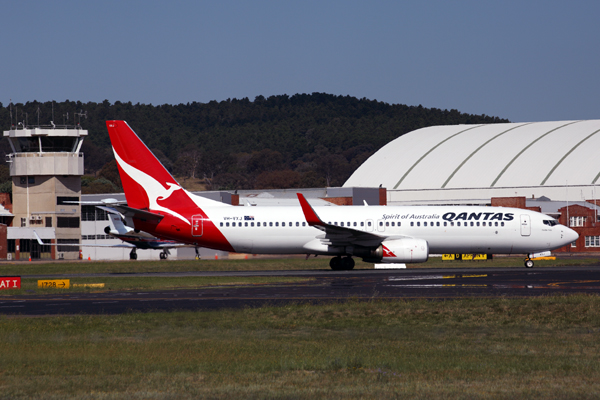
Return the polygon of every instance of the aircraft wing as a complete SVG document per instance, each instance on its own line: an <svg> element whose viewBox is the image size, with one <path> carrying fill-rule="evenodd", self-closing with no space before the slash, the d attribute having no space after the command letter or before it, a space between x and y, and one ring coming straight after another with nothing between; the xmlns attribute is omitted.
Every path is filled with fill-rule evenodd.
<svg viewBox="0 0 600 400"><path fill-rule="evenodd" d="M40 237L35 230L33 232L39 245L46 246L67 246L90 247L114 247L129 248L133 248L138 247L133 244L125 243L119 244L113 245L115 244L91 244L71 243L67 244L57 243L44 243Z"/></svg>
<svg viewBox="0 0 600 400"><path fill-rule="evenodd" d="M389 239L403 238L408 236L396 235L392 236L382 235L372 232L367 232L355 229L324 223L301 193L297 193L305 217L308 224L324 232L324 234L316 237L325 245L338 246L349 246L356 245L368 247L378 246L383 241Z"/></svg>

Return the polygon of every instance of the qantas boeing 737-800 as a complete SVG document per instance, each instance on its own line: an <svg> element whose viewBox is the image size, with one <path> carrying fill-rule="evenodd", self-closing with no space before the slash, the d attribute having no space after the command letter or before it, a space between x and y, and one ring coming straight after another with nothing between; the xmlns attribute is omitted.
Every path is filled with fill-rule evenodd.
<svg viewBox="0 0 600 400"><path fill-rule="evenodd" d="M125 121L107 121L107 127L126 196L127 206L115 206L126 218L127 224L161 238L224 251L260 254L300 254L333 256L329 264L334 271L354 268L353 255L373 263L415 263L427 261L429 254L456 253L527 254L526 267L533 267L532 255L561 247L576 240L579 236L575 231L558 223L555 219L531 210L497 207L455 206L366 206L314 207L298 192L299 206L236 207L195 195L182 188L138 137Z"/></svg>

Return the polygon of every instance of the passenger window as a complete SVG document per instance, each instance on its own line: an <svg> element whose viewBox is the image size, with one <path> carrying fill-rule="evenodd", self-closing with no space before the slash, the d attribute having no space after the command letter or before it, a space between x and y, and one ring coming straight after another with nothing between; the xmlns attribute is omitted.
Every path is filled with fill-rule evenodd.
<svg viewBox="0 0 600 400"><path fill-rule="evenodd" d="M496 220L495 224L496 228L498 226L498 222Z"/></svg>
<svg viewBox="0 0 600 400"><path fill-rule="evenodd" d="M355 222L353 222L353 226L356 227L357 225L357 223Z"/></svg>
<svg viewBox="0 0 600 400"><path fill-rule="evenodd" d="M447 226L447 222L445 220L443 226L446 227Z"/></svg>
<svg viewBox="0 0 600 400"><path fill-rule="evenodd" d="M232 227L235 227L236 225L236 223L234 222L232 222Z"/></svg>
<svg viewBox="0 0 600 400"><path fill-rule="evenodd" d="M369 227L373 224L369 221L368 224Z"/></svg>
<svg viewBox="0 0 600 400"><path fill-rule="evenodd" d="M364 222L361 221L360 224L361 227L364 227Z"/></svg>
<svg viewBox="0 0 600 400"><path fill-rule="evenodd" d="M381 221L379 221L379 226L383 226L383 222Z"/></svg>
<svg viewBox="0 0 600 400"><path fill-rule="evenodd" d="M440 226L440 222L438 221L436 225L439 227Z"/></svg>
<svg viewBox="0 0 600 400"><path fill-rule="evenodd" d="M278 227L279 225L279 223L277 222L275 222L275 226Z"/></svg>
<svg viewBox="0 0 600 400"><path fill-rule="evenodd" d="M414 226L414 222L412 220L410 224L411 224L411 227Z"/></svg>
<svg viewBox="0 0 600 400"><path fill-rule="evenodd" d="M344 222L340 222L340 226L343 227L344 226Z"/></svg>
<svg viewBox="0 0 600 400"><path fill-rule="evenodd" d="M273 226L273 222L269 222L269 226L272 227Z"/></svg>
<svg viewBox="0 0 600 400"><path fill-rule="evenodd" d="M474 226L474 222L472 220L470 223L470 226Z"/></svg>
<svg viewBox="0 0 600 400"><path fill-rule="evenodd" d="M220 222L220 227L223 227L223 222Z"/></svg>
<svg viewBox="0 0 600 400"><path fill-rule="evenodd" d="M423 225L426 226L427 226L427 222L425 221Z"/></svg>
<svg viewBox="0 0 600 400"><path fill-rule="evenodd" d="M501 222L501 226L503 227L504 226L504 222Z"/></svg>
<svg viewBox="0 0 600 400"><path fill-rule="evenodd" d="M248 222L245 222L245 226L248 227Z"/></svg>
<svg viewBox="0 0 600 400"><path fill-rule="evenodd" d="M296 221L296 227L299 227L300 226L298 221L297 223Z"/></svg>
<svg viewBox="0 0 600 400"><path fill-rule="evenodd" d="M418 220L417 225L418 226L420 226L420 222Z"/></svg>
<svg viewBox="0 0 600 400"><path fill-rule="evenodd" d="M254 222L251 222L250 226L251 224L251 227L254 227Z"/></svg>
<svg viewBox="0 0 600 400"><path fill-rule="evenodd" d="M230 227L228 226L230 225L228 221L226 224L226 227Z"/></svg>
<svg viewBox="0 0 600 400"><path fill-rule="evenodd" d="M385 225L389 227L390 226L388 221L386 221Z"/></svg>
<svg viewBox="0 0 600 400"><path fill-rule="evenodd" d="M302 222L302 226L304 227L305 226L305 222Z"/></svg>
<svg viewBox="0 0 600 400"><path fill-rule="evenodd" d="M459 222L457 222L457 226L461 226L461 223Z"/></svg>
<svg viewBox="0 0 600 400"><path fill-rule="evenodd" d="M476 226L480 226L480 223L478 222L477 221Z"/></svg>
<svg viewBox="0 0 600 400"><path fill-rule="evenodd" d="M450 226L454 227L452 226L454 226L454 222L450 222Z"/></svg>
<svg viewBox="0 0 600 400"><path fill-rule="evenodd" d="M393 227L395 226L395 222L393 220L391 223L392 228Z"/></svg>

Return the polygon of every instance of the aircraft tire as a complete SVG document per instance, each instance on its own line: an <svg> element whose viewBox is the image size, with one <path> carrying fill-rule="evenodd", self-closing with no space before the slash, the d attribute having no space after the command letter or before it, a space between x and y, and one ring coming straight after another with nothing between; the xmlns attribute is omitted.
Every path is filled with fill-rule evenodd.
<svg viewBox="0 0 600 400"><path fill-rule="evenodd" d="M165 255L162 251L159 255L159 258L162 260L166 259Z"/></svg>
<svg viewBox="0 0 600 400"><path fill-rule="evenodd" d="M131 253L130 255L130 259L133 260L137 260L137 254L135 253Z"/></svg>
<svg viewBox="0 0 600 400"><path fill-rule="evenodd" d="M349 257L344 257L341 261L343 271L344 270L351 270L354 268L355 264L354 260L352 257L348 256Z"/></svg>
<svg viewBox="0 0 600 400"><path fill-rule="evenodd" d="M331 269L337 271L342 270L343 267L342 262L342 258L338 256L337 257L333 257L330 261L330 265Z"/></svg>
<svg viewBox="0 0 600 400"><path fill-rule="evenodd" d="M526 259L528 260L525 260L525 267L528 268L533 268L534 264L534 261L530 259Z"/></svg>

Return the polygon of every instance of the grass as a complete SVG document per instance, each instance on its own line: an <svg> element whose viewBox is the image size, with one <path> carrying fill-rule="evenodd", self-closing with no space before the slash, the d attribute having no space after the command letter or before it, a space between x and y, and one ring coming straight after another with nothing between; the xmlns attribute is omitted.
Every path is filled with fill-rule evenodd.
<svg viewBox="0 0 600 400"><path fill-rule="evenodd" d="M221 271L254 271L277 270L329 270L329 257L321 257L305 259L298 257L294 258L261 258L245 260L178 260L156 261L109 261L43 262L0 262L0 276L13 275L70 274L93 273L124 273L157 272ZM415 264L409 264L408 268L467 268L514 267L523 268L523 257L498 257L493 260L485 261L443 261L437 256L425 263ZM553 260L536 261L536 267L575 266L598 265L600 260L596 257L565 257ZM355 269L373 269L373 264L357 260Z"/></svg>
<svg viewBox="0 0 600 400"><path fill-rule="evenodd" d="M423 301L391 301L353 302L315 306L304 305L204 312L134 313L115 316L0 317L0 385L3 398L78 398L101 399L192 398L342 398L450 398L598 398L600 394L600 296L577 295L528 299L465 299L439 302Z"/></svg>

